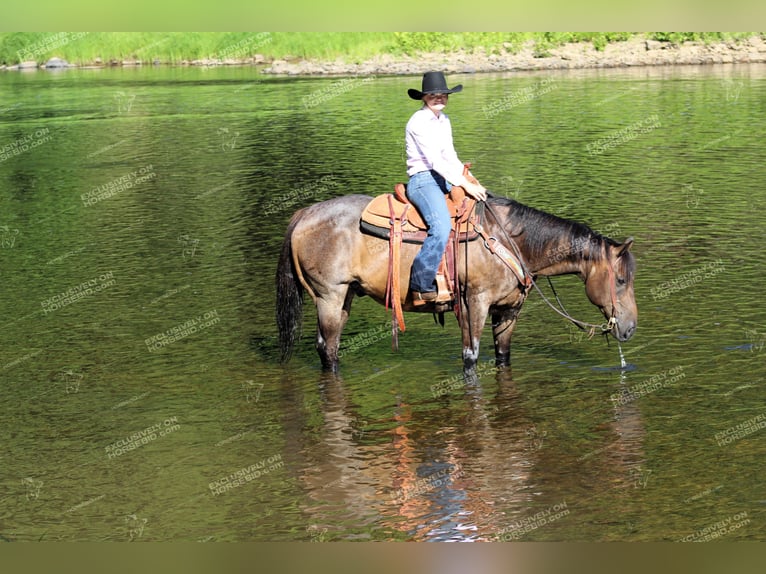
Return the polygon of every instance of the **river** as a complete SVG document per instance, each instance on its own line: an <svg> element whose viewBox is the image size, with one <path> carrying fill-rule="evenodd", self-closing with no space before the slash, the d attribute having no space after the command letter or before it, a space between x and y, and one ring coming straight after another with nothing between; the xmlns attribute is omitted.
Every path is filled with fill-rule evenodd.
<svg viewBox="0 0 766 574"><path fill-rule="evenodd" d="M622 348L627 365L622 369L616 340L590 339L531 296L521 314L512 347L512 371L494 369L489 326L483 336L478 381L463 381L459 329L451 317L442 329L430 316L409 315L398 353L391 350L387 312L366 298L357 301L344 334L340 377L323 376L313 345L314 309L307 299L304 337L287 365L277 362L274 274L286 224L296 208L349 193L380 194L404 179L403 128L416 105L405 93L420 77L266 78L251 68L165 68L77 70L0 74L0 298L4 328L0 337L0 434L4 438L0 536L9 541L490 541L591 541L762 540L766 537L764 364L766 332L762 282L766 164L766 66L754 64L462 75L447 79L465 86L448 104L458 153L490 191L589 225L616 240L634 237L639 331ZM554 282L570 313L587 321L601 321L576 277L563 277Z"/></svg>

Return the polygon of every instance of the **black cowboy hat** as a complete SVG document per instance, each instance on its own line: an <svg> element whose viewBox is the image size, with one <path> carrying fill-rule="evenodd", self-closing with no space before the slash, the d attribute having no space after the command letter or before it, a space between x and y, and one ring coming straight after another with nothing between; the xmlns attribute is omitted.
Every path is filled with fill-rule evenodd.
<svg viewBox="0 0 766 574"><path fill-rule="evenodd" d="M447 94L460 92L462 89L462 85L458 85L451 89L447 88L445 76L442 72L427 72L423 75L422 84L422 91L411 89L408 90L408 94L412 99L421 100L424 94Z"/></svg>

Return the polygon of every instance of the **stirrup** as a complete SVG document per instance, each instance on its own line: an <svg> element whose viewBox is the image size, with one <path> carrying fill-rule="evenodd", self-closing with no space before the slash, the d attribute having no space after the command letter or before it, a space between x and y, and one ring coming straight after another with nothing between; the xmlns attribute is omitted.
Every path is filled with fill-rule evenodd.
<svg viewBox="0 0 766 574"><path fill-rule="evenodd" d="M437 291L437 295L433 302L438 303L442 303L451 302L453 299L453 295L448 286L446 278L443 274L439 273L436 276Z"/></svg>

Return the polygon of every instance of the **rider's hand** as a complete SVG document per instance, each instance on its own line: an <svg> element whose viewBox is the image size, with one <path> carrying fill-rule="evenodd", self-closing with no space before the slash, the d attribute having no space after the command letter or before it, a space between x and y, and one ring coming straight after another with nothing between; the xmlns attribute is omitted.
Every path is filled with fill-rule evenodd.
<svg viewBox="0 0 766 574"><path fill-rule="evenodd" d="M485 188L480 184L476 180L476 184L467 180L463 186L467 194L472 197L478 201L484 201L487 196L487 192Z"/></svg>

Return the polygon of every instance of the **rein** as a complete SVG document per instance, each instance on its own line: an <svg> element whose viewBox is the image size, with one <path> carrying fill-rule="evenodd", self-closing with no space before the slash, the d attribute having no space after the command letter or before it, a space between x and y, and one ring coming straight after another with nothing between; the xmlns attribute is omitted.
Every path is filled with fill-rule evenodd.
<svg viewBox="0 0 766 574"><path fill-rule="evenodd" d="M599 324L590 323L576 319L565 310L550 282L552 288L561 309L552 304L539 287L524 263L524 259L517 244L506 231L500 219L490 204L485 201L485 209L493 216L503 235L513 250L523 273L524 279L520 278L525 287L533 286L547 305L557 313L577 326L581 329L589 328L591 338L599 328L603 333L607 333L613 328L617 321L616 316L617 301L614 271L609 263L608 254L606 250L606 243L604 243L605 257L608 269L612 304L612 315L607 322ZM505 249L494 236L489 238L495 241L495 251L490 247L483 232L478 228L479 233L485 238L485 246L494 254L498 254L497 245ZM506 262L504 257L500 256L502 261L513 270L519 278L519 274Z"/></svg>

